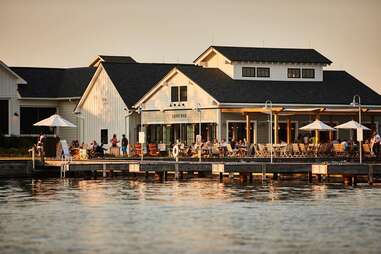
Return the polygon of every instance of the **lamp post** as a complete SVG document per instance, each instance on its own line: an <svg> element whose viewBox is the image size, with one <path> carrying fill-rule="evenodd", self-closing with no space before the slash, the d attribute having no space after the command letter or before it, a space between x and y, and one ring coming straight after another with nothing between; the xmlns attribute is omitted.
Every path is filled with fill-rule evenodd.
<svg viewBox="0 0 381 254"><path fill-rule="evenodd" d="M266 100L265 103L265 109L270 110L270 112L269 117L270 115L269 124L269 130L270 148L270 162L273 163L273 136L272 119L272 101L270 100Z"/></svg>
<svg viewBox="0 0 381 254"><path fill-rule="evenodd" d="M194 110L199 113L199 134L198 134L202 142L201 133L201 104L199 103L198 102L195 106ZM200 163L202 159L201 157L202 153L201 148L201 144L200 142L199 153L199 161Z"/></svg>
<svg viewBox="0 0 381 254"><path fill-rule="evenodd" d="M143 107L141 104L136 111L141 116L140 121L141 122L140 125L140 132L138 133L143 132L144 134L143 130L142 115L142 111ZM144 150L143 146L144 146L145 137L141 138L144 139L139 141L144 141L141 144L141 161L143 161L144 155ZM140 138L140 133L139 135L139 140Z"/></svg>
<svg viewBox="0 0 381 254"><path fill-rule="evenodd" d="M352 105L354 107L358 106L359 114L358 119L359 117L359 123L361 126L361 99L359 95L354 95L353 97L353 101L349 104ZM357 140L359 141L359 159L361 165L362 163L362 140ZM362 129L361 127L361 131L363 131ZM360 138L362 139L362 137Z"/></svg>

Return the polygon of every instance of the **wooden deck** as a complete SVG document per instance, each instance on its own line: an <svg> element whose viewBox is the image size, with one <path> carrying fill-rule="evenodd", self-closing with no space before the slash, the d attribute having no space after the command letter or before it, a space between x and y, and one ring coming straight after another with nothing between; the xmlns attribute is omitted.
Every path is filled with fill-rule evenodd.
<svg viewBox="0 0 381 254"><path fill-rule="evenodd" d="M311 181L314 176L321 180L321 176L338 175L351 182L356 181L357 176L363 176L368 178L368 182L372 184L375 176L381 176L381 164L372 163L364 164L341 162L320 163L312 162L278 162L274 163L266 162L224 162L212 161L206 162L184 161L174 162L176 161L130 160L98 160L76 161L65 162L63 161L51 161L47 160L44 167L40 167L37 171L41 173L46 167L53 168L60 172L61 177L64 177L71 173L79 172L96 174L99 173L105 177L116 172L139 174L137 173L154 173L161 177L165 177L169 173L175 174L176 178L180 177L184 173L192 173L197 172L201 174L218 175L222 179L224 175L229 175L238 174L244 179L251 179L253 174L261 174L263 175L272 174L275 179L281 174L304 174Z"/></svg>

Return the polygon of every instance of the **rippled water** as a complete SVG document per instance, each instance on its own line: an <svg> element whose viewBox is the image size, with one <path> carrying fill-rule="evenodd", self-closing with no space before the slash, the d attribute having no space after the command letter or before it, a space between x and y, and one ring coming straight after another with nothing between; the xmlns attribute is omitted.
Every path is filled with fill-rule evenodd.
<svg viewBox="0 0 381 254"><path fill-rule="evenodd" d="M125 179L101 180L52 179L48 180L0 180L0 253L173 253L350 253L381 253L381 188L362 186L355 188L345 188L341 184L311 185L301 182L284 181L275 183L243 185L235 183L219 183L214 180L200 179L182 182L171 181L164 183L137 181Z"/></svg>

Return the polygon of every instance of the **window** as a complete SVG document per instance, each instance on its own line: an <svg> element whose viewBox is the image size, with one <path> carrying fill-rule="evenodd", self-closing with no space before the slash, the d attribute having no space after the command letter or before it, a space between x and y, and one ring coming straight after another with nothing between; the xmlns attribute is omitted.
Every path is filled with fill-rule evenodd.
<svg viewBox="0 0 381 254"><path fill-rule="evenodd" d="M180 101L187 101L187 86L180 86Z"/></svg>
<svg viewBox="0 0 381 254"><path fill-rule="evenodd" d="M171 89L171 102L178 102L179 100L178 91L178 87L176 86L172 86Z"/></svg>
<svg viewBox="0 0 381 254"><path fill-rule="evenodd" d="M9 109L8 100L0 100L0 136L4 134L9 134Z"/></svg>
<svg viewBox="0 0 381 254"><path fill-rule="evenodd" d="M101 129L101 144L108 144L108 129Z"/></svg>
<svg viewBox="0 0 381 254"><path fill-rule="evenodd" d="M315 70L310 68L311 69L302 69L302 78L315 78Z"/></svg>
<svg viewBox="0 0 381 254"><path fill-rule="evenodd" d="M253 77L257 76L255 74L255 67L242 67L242 77Z"/></svg>
<svg viewBox="0 0 381 254"><path fill-rule="evenodd" d="M288 68L288 78L300 78L301 76L300 68Z"/></svg>
<svg viewBox="0 0 381 254"><path fill-rule="evenodd" d="M257 67L257 77L270 77L270 68L266 67Z"/></svg>
<svg viewBox="0 0 381 254"><path fill-rule="evenodd" d="M46 127L40 126L34 126L35 123L46 118L47 118L56 113L56 108L43 108L25 107L21 107L20 110L20 133L23 134L38 134L42 132L42 133L47 134L54 134L54 132L53 128Z"/></svg>
<svg viewBox="0 0 381 254"><path fill-rule="evenodd" d="M187 101L187 86L172 86L171 89L171 102L182 102Z"/></svg>

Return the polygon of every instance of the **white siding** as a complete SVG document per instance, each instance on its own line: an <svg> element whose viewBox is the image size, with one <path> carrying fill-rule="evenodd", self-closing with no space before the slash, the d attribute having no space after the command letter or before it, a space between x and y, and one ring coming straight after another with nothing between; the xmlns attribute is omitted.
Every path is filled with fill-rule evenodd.
<svg viewBox="0 0 381 254"><path fill-rule="evenodd" d="M234 69L234 73L233 78L235 79L250 80L267 80L290 81L323 81L323 69L322 65L314 64L294 64L272 63L251 63L233 62ZM248 77L242 77L242 67L270 67L270 78ZM288 78L288 68L313 68L315 71L315 79L295 78Z"/></svg>
<svg viewBox="0 0 381 254"><path fill-rule="evenodd" d="M197 85L193 83L190 79L183 74L179 72L166 82L160 83L161 87L144 103L144 109L147 110L177 109L194 108L197 103L200 103L201 107L216 107L217 103L213 98ZM180 102L181 106L174 106L170 107L171 101L171 86L187 86L187 101L181 103ZM179 104L178 102L174 104Z"/></svg>
<svg viewBox="0 0 381 254"><path fill-rule="evenodd" d="M61 139L64 139L68 141L66 142L70 142L73 140L79 139L79 131L78 133L79 127L78 128L79 124L78 118L73 112L78 100L73 100L75 101L60 101L58 104L58 109L57 111L60 116L69 121L77 126L76 128L60 128L58 134Z"/></svg>
<svg viewBox="0 0 381 254"><path fill-rule="evenodd" d="M0 99L4 99L9 101L9 135L19 135L20 131L19 126L19 117L14 115L16 113L20 115L19 105L18 101L17 84L17 79L8 72L7 70L0 66Z"/></svg>
<svg viewBox="0 0 381 254"><path fill-rule="evenodd" d="M203 65L208 68L217 68L219 69L228 75L233 78L234 72L233 65L225 60L227 59L219 53L211 53L211 54L207 59L203 61Z"/></svg>
<svg viewBox="0 0 381 254"><path fill-rule="evenodd" d="M111 80L105 71L102 69L99 75L80 108L81 116L84 119L81 121L81 132L81 142L89 143L94 140L100 143L101 133L101 129L108 129L108 143L113 134L117 134L118 139L128 131L128 123L126 120L126 106Z"/></svg>

